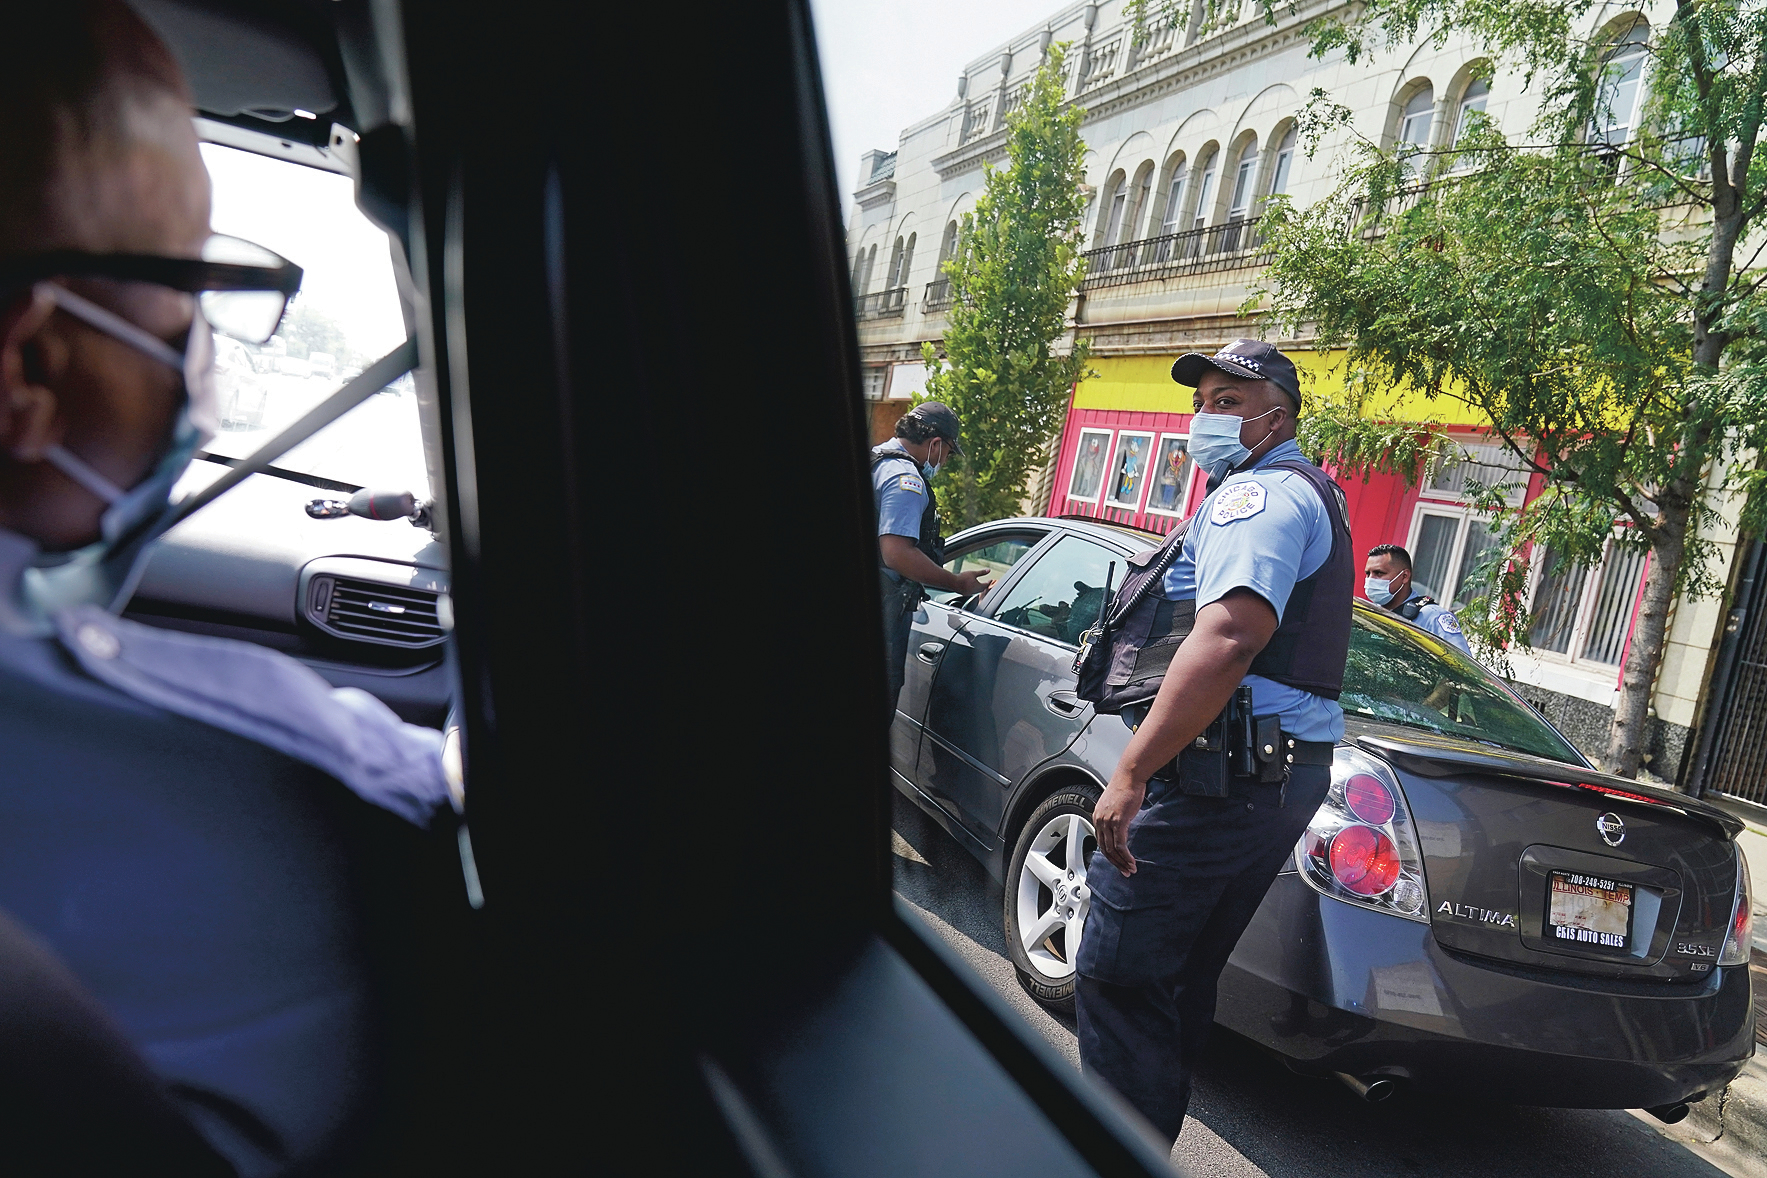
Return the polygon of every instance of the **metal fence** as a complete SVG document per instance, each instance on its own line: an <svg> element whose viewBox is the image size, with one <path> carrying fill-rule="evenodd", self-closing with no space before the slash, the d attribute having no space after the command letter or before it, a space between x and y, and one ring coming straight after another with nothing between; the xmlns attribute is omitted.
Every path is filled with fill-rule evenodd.
<svg viewBox="0 0 1767 1178"><path fill-rule="evenodd" d="M1197 273L1263 265L1270 261L1256 217L1095 249L1083 254L1088 266L1082 289L1088 290Z"/></svg>
<svg viewBox="0 0 1767 1178"><path fill-rule="evenodd" d="M928 311L944 309L950 306L953 301L951 290L951 281L947 276L928 282L923 297L923 309Z"/></svg>

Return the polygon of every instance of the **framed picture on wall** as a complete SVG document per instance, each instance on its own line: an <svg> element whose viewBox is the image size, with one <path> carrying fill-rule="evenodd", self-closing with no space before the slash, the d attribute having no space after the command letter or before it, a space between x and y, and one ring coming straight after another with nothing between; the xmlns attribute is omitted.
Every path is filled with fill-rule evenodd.
<svg viewBox="0 0 1767 1178"><path fill-rule="evenodd" d="M1181 517L1187 505L1188 489L1191 481L1192 465L1188 459L1188 436L1180 434L1163 434L1160 439L1149 480L1150 486L1145 510L1151 513Z"/></svg>
<svg viewBox="0 0 1767 1178"><path fill-rule="evenodd" d="M1138 510L1148 478L1154 446L1154 435L1150 432L1122 431L1118 434L1116 450L1111 467L1111 475L1106 492L1106 505L1133 511Z"/></svg>
<svg viewBox="0 0 1767 1178"><path fill-rule="evenodd" d="M1087 428L1081 430L1071 475L1068 498L1091 503L1099 501L1112 434L1109 430Z"/></svg>

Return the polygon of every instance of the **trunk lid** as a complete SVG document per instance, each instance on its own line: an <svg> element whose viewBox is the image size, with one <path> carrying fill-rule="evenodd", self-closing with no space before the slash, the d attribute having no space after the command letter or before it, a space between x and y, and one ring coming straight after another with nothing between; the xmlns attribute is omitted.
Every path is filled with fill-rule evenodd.
<svg viewBox="0 0 1767 1178"><path fill-rule="evenodd" d="M1709 980L1732 913L1736 873L1734 837L1743 825L1725 812L1690 797L1577 766L1444 737L1355 724L1352 740L1396 769L1419 833L1435 939L1443 948L1536 970L1640 981L1695 983Z"/></svg>

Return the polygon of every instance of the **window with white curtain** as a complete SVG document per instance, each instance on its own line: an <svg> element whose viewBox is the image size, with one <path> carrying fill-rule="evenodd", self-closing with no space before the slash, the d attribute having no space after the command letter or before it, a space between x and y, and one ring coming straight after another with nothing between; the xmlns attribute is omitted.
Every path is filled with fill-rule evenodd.
<svg viewBox="0 0 1767 1178"><path fill-rule="evenodd" d="M1120 175L1110 198L1104 236L1101 244L1107 246L1117 244L1122 227L1126 207L1128 190L1126 178Z"/></svg>
<svg viewBox="0 0 1767 1178"><path fill-rule="evenodd" d="M1457 146L1464 138L1469 128L1471 114L1485 111L1489 94L1489 88L1485 80L1475 79L1468 84L1459 103L1455 131L1454 141Z"/></svg>
<svg viewBox="0 0 1767 1178"><path fill-rule="evenodd" d="M1649 34L1649 26L1642 23L1636 25L1608 51L1589 134L1590 142L1617 147L1628 141L1634 133L1642 105L1643 71Z"/></svg>
<svg viewBox="0 0 1767 1178"><path fill-rule="evenodd" d="M1209 206L1213 199L1218 158L1219 152L1211 152L1203 165L1196 189L1192 228L1201 228L1207 224L1210 211Z"/></svg>
<svg viewBox="0 0 1767 1178"><path fill-rule="evenodd" d="M1229 220L1242 219L1248 215L1250 203L1254 194L1257 153L1256 140L1248 140L1242 148L1236 166L1228 213Z"/></svg>
<svg viewBox="0 0 1767 1178"><path fill-rule="evenodd" d="M1539 555L1533 598L1533 615L1530 636L1534 649L1556 655L1574 664L1594 664L1603 667L1617 667L1623 658L1646 563L1646 550L1621 542L1618 533L1605 547L1602 560L1592 568L1575 568L1550 549Z"/></svg>
<svg viewBox="0 0 1767 1178"><path fill-rule="evenodd" d="M1434 108L1434 98L1433 87L1426 85L1416 91L1407 101L1401 114L1397 138L1397 142L1402 145L1409 144L1425 150L1429 146Z"/></svg>
<svg viewBox="0 0 1767 1178"><path fill-rule="evenodd" d="M1176 233L1182 228L1184 199L1187 176L1187 172L1184 162L1179 162L1174 168L1169 184L1161 231L1164 234Z"/></svg>
<svg viewBox="0 0 1767 1178"><path fill-rule="evenodd" d="M1297 129L1291 125L1279 144L1272 163L1271 178L1268 195L1278 195L1287 193L1297 141Z"/></svg>

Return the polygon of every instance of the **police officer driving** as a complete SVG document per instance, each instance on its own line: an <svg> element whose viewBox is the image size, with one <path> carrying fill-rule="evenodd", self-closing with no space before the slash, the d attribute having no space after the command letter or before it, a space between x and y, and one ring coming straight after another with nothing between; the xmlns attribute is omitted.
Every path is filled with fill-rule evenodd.
<svg viewBox="0 0 1767 1178"><path fill-rule="evenodd" d="M1167 664L1151 699L1122 712L1135 730L1093 814L1099 848L1089 866L1090 908L1076 961L1079 1046L1083 1070L1110 1083L1169 1140L1182 1128L1194 1062L1212 1024L1219 974L1270 884L1328 790L1333 747L1344 731L1338 703L1349 639L1354 557L1339 488L1303 457L1294 440L1300 397L1294 364L1269 344L1240 338L1212 356L1191 352L1173 364L1173 380L1195 389L1189 454L1210 476L1211 493L1190 521L1161 579L1152 583Z"/></svg>
<svg viewBox="0 0 1767 1178"><path fill-rule="evenodd" d="M897 696L903 683L912 615L927 586L952 591L966 597L981 593L988 585L976 571L954 574L942 567L944 558L939 516L929 483L951 454L961 455L958 418L948 406L930 400L911 409L896 423L895 437L871 450L871 465L877 509L888 683L889 716L893 719Z"/></svg>
<svg viewBox="0 0 1767 1178"><path fill-rule="evenodd" d="M1411 558L1407 550L1395 544L1378 544L1368 551L1365 569L1364 593L1369 601L1471 654L1468 642L1452 610L1439 604L1427 594L1413 590Z"/></svg>

